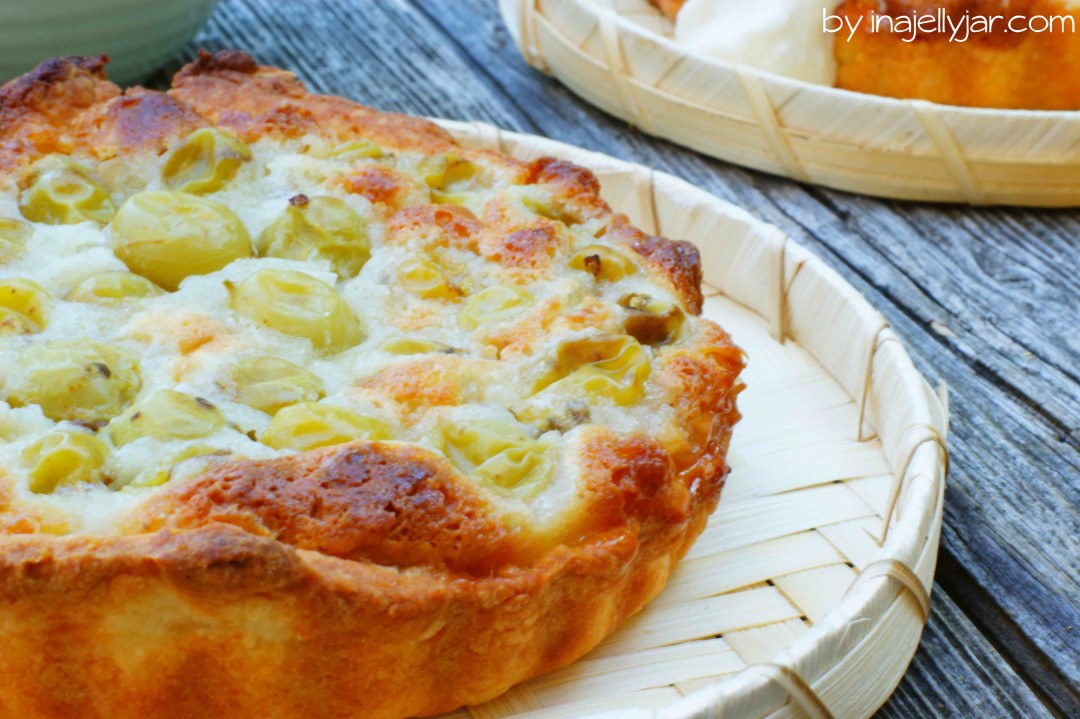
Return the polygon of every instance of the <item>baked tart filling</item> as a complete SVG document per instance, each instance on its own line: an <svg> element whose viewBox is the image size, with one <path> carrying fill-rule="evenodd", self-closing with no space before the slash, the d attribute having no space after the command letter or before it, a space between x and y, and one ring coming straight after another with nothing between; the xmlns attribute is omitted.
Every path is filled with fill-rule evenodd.
<svg viewBox="0 0 1080 719"><path fill-rule="evenodd" d="M700 262L693 246L645 234L609 210L590 172L552 157L523 163L498 153L465 149L427 121L379 113L338 98L309 95L292 75L225 52L183 68L169 93L118 89L105 81L100 58L56 60L0 89L0 507L0 530L63 556L73 551L108 584L139 573L117 557L146 544L212 536L220 547L246 546L237 536L256 537L281 556L348 560L345 566L419 572L428 583L533 579L540 588L565 572L595 574L608 592L639 563L684 552L718 499L743 357L721 328L700 317ZM574 658L554 653L476 690L365 705L374 717L449 709ZM667 577L654 568L607 624L637 609ZM248 592L266 592L259 579L236 570ZM576 656L603 637L600 633L569 652ZM567 570L575 551L592 559Z"/></svg>

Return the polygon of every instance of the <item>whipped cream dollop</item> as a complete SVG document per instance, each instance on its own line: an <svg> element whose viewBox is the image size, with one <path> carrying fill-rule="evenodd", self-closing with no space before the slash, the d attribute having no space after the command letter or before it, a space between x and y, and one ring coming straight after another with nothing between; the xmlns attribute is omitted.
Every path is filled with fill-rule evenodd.
<svg viewBox="0 0 1080 719"><path fill-rule="evenodd" d="M836 80L836 63L833 51L834 35L823 32L822 22L823 8L830 14L837 3L818 0L756 0L750 4L744 0L688 0L677 15L675 42L688 50L806 82L831 86Z"/></svg>

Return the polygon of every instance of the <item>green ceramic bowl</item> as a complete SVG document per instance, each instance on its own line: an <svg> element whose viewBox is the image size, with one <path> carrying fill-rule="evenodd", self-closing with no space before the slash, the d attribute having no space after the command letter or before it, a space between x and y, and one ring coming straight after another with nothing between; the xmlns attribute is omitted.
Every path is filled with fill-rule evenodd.
<svg viewBox="0 0 1080 719"><path fill-rule="evenodd" d="M108 54L112 60L108 68L110 79L122 85L132 84L146 77L172 57L206 22L217 0L0 0L0 82L4 82L29 70L45 59L58 56Z"/></svg>

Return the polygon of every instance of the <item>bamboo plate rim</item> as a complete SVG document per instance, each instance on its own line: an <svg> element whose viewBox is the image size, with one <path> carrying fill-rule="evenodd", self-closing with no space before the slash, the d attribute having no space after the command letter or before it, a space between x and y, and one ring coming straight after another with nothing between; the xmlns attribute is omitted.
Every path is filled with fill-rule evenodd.
<svg viewBox="0 0 1080 719"><path fill-rule="evenodd" d="M816 85L684 50L671 40L623 16L628 0L500 0L500 10L518 48L529 64L556 77L585 100L638 126L641 130L731 162L803 182L881 197L930 201L1065 207L1080 206L1080 111L976 108L881 96ZM593 27L569 29L584 17ZM703 86L716 90L706 98L700 94Z"/></svg>

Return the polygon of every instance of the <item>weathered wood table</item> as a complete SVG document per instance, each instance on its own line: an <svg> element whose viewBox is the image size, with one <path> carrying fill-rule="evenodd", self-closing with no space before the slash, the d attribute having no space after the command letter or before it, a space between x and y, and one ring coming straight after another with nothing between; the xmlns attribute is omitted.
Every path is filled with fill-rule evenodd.
<svg viewBox="0 0 1080 719"><path fill-rule="evenodd" d="M927 378L946 381L951 390L952 466L946 500L944 535L930 621L910 670L880 717L1080 717L1080 268L1080 210L975 209L880 201L804 186L724 164L640 134L578 100L556 82L528 68L515 51L492 0L223 0L197 41L153 82L158 85L197 49L243 48L267 63L292 69L314 90L346 96L381 109L489 123L586 147L678 175L778 225L840 272L889 318Z"/></svg>

